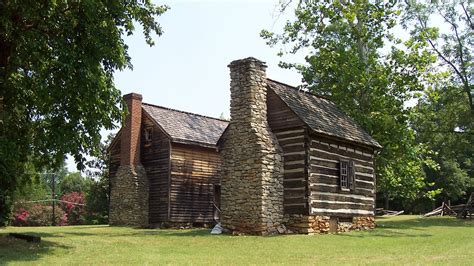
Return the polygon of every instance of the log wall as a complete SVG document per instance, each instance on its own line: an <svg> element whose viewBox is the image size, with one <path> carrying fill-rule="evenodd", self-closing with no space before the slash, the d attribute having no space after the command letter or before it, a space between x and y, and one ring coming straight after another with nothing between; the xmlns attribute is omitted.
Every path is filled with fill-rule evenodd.
<svg viewBox="0 0 474 266"><path fill-rule="evenodd" d="M303 122L270 88L267 92L267 115L268 123L277 138L279 143L283 150L284 164L284 214L308 214L308 188L307 184L308 176L307 168L308 160L306 155L308 152L307 142L308 137Z"/></svg>
<svg viewBox="0 0 474 266"><path fill-rule="evenodd" d="M159 127L154 124L151 119L144 115L142 122L141 151L141 164L145 167L149 183L149 223L152 224L168 221L169 213L168 205L169 199L169 192L168 194L169 185L170 143L168 138ZM146 128L152 128L152 137L150 142L145 140L144 132Z"/></svg>
<svg viewBox="0 0 474 266"><path fill-rule="evenodd" d="M170 213L170 222L199 222L206 223L214 221L214 213L215 209L213 205L214 194L216 185L220 185L220 168L221 162L220 157L216 149L211 149L194 146L172 143L171 156Z"/></svg>
<svg viewBox="0 0 474 266"><path fill-rule="evenodd" d="M375 180L373 151L372 149L341 142L325 137L313 134L310 139L310 156L309 179L310 194L309 198L310 212L313 215L321 215L345 217L360 216L374 216L375 192ZM340 178L339 173L340 159L355 161L355 188L351 190L342 190L340 186Z"/></svg>
<svg viewBox="0 0 474 266"><path fill-rule="evenodd" d="M302 127L305 125L301 119L270 89L267 92L267 115L268 123L273 132L279 131L279 130L291 128Z"/></svg>
<svg viewBox="0 0 474 266"><path fill-rule="evenodd" d="M305 128L289 128L291 129L281 130L275 133L279 143L283 150L284 164L284 173L283 177L284 191L284 210L285 214L308 214L308 197L307 199L308 192L307 179L308 175L307 166L308 162L306 154L307 154L306 139L307 137Z"/></svg>

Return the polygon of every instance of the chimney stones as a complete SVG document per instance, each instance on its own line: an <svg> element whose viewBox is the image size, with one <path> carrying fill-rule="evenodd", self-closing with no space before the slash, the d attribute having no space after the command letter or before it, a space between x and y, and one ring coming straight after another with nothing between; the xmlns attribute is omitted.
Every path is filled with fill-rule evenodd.
<svg viewBox="0 0 474 266"><path fill-rule="evenodd" d="M232 61L229 66L231 79L231 118L229 126L223 138L222 151L223 164L222 169L222 186L221 203L222 208L221 221L223 226L233 231L250 234L265 235L277 233L277 229L283 220L283 161L282 150L270 129L267 120L267 112L266 99L267 87L266 82L265 63L253 58Z"/></svg>

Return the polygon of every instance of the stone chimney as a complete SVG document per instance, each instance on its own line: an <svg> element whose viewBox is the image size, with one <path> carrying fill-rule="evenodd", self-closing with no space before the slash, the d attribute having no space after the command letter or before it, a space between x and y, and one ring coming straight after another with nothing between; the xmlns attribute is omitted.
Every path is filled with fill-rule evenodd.
<svg viewBox="0 0 474 266"><path fill-rule="evenodd" d="M110 199L109 222L112 225L128 225L140 227L144 227L148 226L148 182L145 170L140 161L140 157L142 109L142 95L133 93L122 96L127 105L128 110L128 114L125 119L125 123L122 128L120 138L120 165L115 176L110 177L111 193Z"/></svg>
<svg viewBox="0 0 474 266"><path fill-rule="evenodd" d="M265 63L253 58L232 61L229 66L231 79L231 118L229 126L223 138L222 146L222 153L223 164L222 168L221 221L223 226L233 231L250 234L264 235L276 233L283 219L283 161L282 150L270 129L267 120L267 113L266 98L267 92Z"/></svg>

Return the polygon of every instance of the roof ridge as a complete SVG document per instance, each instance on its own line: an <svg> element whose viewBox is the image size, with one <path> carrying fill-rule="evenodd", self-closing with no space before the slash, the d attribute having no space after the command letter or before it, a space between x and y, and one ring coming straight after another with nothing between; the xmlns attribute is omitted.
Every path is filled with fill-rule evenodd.
<svg viewBox="0 0 474 266"><path fill-rule="evenodd" d="M172 111L174 111L186 114L193 115L201 117L207 118L224 122L229 122L229 120L212 117L195 113L190 112L186 111L179 110L171 108L158 105L147 103L142 102L142 105L146 105L150 106L164 109Z"/></svg>
<svg viewBox="0 0 474 266"><path fill-rule="evenodd" d="M272 79L267 77L268 78L266 79L271 81L290 88L302 93L309 94L316 97L326 100L332 103L332 101L326 97L321 95L316 94L308 90L308 91L301 90L296 87L297 86L290 85L286 83Z"/></svg>

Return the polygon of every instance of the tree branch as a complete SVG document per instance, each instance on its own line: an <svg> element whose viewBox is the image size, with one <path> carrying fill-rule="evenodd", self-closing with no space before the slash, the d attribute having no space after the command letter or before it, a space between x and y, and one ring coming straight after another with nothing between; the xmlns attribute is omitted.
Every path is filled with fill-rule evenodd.
<svg viewBox="0 0 474 266"><path fill-rule="evenodd" d="M463 47L461 40L459 36L458 29L457 25L453 22L449 20L446 16L445 17L439 8L438 7L438 11L440 15L444 18L444 20L452 26L455 33L456 40L459 46L458 50L461 63L460 68L461 66L462 77L463 75L462 80L465 86L468 88L469 86L467 78L464 60Z"/></svg>
<svg viewBox="0 0 474 266"><path fill-rule="evenodd" d="M465 14L467 18L468 19L466 19L469 26L470 26L471 30L474 30L474 25L472 21L468 11L466 9L463 2L462 4L461 2L461 5Z"/></svg>
<svg viewBox="0 0 474 266"><path fill-rule="evenodd" d="M467 79L466 78L453 63L444 56L439 50L430 38L426 38L428 42L432 48L442 60L446 63L455 71L456 75L460 78L462 83L463 83L465 90L468 95L468 98L470 106L472 112L474 112L474 107L472 97L470 90L470 87ZM425 31L427 27L426 22L423 21L419 15L417 17L420 24ZM445 17L439 12L443 18ZM446 22L450 23L448 20Z"/></svg>
<svg viewBox="0 0 474 266"><path fill-rule="evenodd" d="M423 133L434 133L451 134L461 134L459 135L465 134L470 135L474 135L474 132L464 131L448 131L432 130L421 130L423 131L418 131L416 132Z"/></svg>

